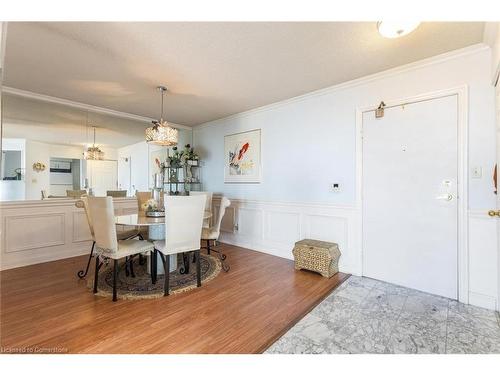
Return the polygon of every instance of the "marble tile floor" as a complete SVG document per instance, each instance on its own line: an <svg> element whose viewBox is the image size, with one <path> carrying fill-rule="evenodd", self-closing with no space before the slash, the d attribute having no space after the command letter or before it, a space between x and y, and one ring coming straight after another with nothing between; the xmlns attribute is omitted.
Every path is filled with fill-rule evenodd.
<svg viewBox="0 0 500 375"><path fill-rule="evenodd" d="M459 354L476 353L500 353L500 317L497 312L463 304L456 301L368 278L352 276L338 288L269 348L266 352L271 354L310 353L338 354L387 353L406 354L413 353Z"/></svg>

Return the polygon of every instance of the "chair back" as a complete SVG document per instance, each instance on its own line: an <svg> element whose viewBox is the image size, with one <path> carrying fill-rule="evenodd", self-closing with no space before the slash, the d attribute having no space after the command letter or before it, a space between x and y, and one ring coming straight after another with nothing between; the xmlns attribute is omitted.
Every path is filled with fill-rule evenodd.
<svg viewBox="0 0 500 375"><path fill-rule="evenodd" d="M189 195L192 196L196 196L201 195L205 196L206 201L205 202L204 210L211 213L212 211L212 197L213 193L212 192L196 191L190 191Z"/></svg>
<svg viewBox="0 0 500 375"><path fill-rule="evenodd" d="M107 196L112 197L126 197L127 195L127 190L108 190L106 193Z"/></svg>
<svg viewBox="0 0 500 375"><path fill-rule="evenodd" d="M219 237L220 233L220 231L221 223L227 207L229 207L231 203L229 199L225 197L222 197L220 203L219 211L217 219L213 228L211 229L217 234L217 238Z"/></svg>
<svg viewBox="0 0 500 375"><path fill-rule="evenodd" d="M87 194L86 190L66 190L66 196L68 197L75 198L79 198L83 196L87 195Z"/></svg>
<svg viewBox="0 0 500 375"><path fill-rule="evenodd" d="M115 223L113 199L112 197L88 197L88 204L91 220L93 226L96 245L100 248L108 251L115 252L118 250L118 243Z"/></svg>
<svg viewBox="0 0 500 375"><path fill-rule="evenodd" d="M206 200L204 196L165 196L165 224L166 232L165 249L164 254L174 254L182 252L186 252L200 249L200 242L204 212L204 208Z"/></svg>
<svg viewBox="0 0 500 375"><path fill-rule="evenodd" d="M81 197L78 201L75 202L75 206L79 208L83 208L85 212L90 232L93 240L95 241L95 237L94 232L93 225L88 205L88 199L85 195L85 197Z"/></svg>

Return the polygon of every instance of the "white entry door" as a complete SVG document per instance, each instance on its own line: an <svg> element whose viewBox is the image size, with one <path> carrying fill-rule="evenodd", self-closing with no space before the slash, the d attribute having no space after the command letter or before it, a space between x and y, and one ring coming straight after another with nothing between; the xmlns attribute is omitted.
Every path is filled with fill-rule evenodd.
<svg viewBox="0 0 500 375"><path fill-rule="evenodd" d="M458 255L457 225L458 221L457 185L458 171L458 107L457 94L435 99L386 108L384 117L376 119L374 111L363 113L362 142L363 164L362 198L363 206L363 274L368 277L451 298L457 299L458 279L457 275Z"/></svg>
<svg viewBox="0 0 500 375"><path fill-rule="evenodd" d="M106 196L107 190L117 190L117 161L107 160L102 161L88 161L88 165L90 177L90 184L93 190L95 196Z"/></svg>
<svg viewBox="0 0 500 375"><path fill-rule="evenodd" d="M131 156L125 157L120 157L118 161L118 190L127 190L127 195L132 197L135 193L135 191L132 191L131 180L132 179L131 172Z"/></svg>

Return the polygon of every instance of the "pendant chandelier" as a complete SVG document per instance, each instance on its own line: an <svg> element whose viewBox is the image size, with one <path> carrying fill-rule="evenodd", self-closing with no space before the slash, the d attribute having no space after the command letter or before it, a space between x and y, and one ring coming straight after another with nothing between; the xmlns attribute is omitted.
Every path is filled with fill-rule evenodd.
<svg viewBox="0 0 500 375"><path fill-rule="evenodd" d="M95 144L96 136L96 127L92 127L93 129L93 145L88 147L86 151L84 153L84 159L87 160L103 160L104 158L104 152ZM87 119L86 124L88 130L88 111L87 114Z"/></svg>
<svg viewBox="0 0 500 375"><path fill-rule="evenodd" d="M164 95L167 90L167 88L163 86L159 86L158 89L161 94L161 113L159 121L151 121L154 125L151 127L147 128L145 134L147 143L163 146L173 146L177 145L178 141L178 130L170 126L167 121L163 120L163 113Z"/></svg>

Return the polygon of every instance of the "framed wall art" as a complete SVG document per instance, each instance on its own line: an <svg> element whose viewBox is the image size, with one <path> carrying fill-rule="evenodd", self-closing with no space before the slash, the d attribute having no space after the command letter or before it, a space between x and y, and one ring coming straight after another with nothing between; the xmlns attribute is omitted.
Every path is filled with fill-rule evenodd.
<svg viewBox="0 0 500 375"><path fill-rule="evenodd" d="M260 183L262 171L261 160L261 129L254 130L228 135L224 137L224 183Z"/></svg>

